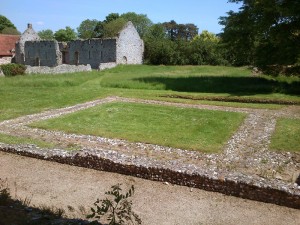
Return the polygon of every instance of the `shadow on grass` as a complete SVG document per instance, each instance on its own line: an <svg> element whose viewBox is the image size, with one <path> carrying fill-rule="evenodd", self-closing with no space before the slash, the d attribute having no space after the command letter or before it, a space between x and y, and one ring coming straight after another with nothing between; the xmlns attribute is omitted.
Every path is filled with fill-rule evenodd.
<svg viewBox="0 0 300 225"><path fill-rule="evenodd" d="M151 83L155 84L160 83L165 85L166 90L182 92L225 93L236 95L250 95L261 94L280 93L294 95L300 95L300 81L295 81L290 83L282 81L272 80L267 79L262 77L236 77L214 76L203 76L199 77L178 77L174 78L168 77L150 77L133 79L137 81L151 84Z"/></svg>

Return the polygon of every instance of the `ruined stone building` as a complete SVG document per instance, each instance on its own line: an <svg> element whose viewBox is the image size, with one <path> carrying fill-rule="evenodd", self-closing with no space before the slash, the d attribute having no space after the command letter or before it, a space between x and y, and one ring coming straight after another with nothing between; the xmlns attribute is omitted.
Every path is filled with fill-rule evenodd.
<svg viewBox="0 0 300 225"><path fill-rule="evenodd" d="M19 63L31 66L42 66L55 67L63 64L76 65L85 65L89 64L94 69L103 69L112 67L118 64L142 64L143 60L144 44L138 33L132 23L128 22L118 34L117 37L101 39L76 40L65 43L61 43L54 40L41 40L33 29L31 24L28 24L28 28L22 35L19 42L16 43L16 62Z"/></svg>

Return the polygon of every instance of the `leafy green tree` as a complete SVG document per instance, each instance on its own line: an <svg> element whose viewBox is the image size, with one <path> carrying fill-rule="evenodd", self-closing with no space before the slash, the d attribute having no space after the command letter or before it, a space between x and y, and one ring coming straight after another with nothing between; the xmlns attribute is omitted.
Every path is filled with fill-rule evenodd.
<svg viewBox="0 0 300 225"><path fill-rule="evenodd" d="M95 30L95 29L99 21L95 20L96 19L92 20L87 19L83 21L82 21L80 25L77 29L78 35L79 38L86 39L94 38L98 35L97 34Z"/></svg>
<svg viewBox="0 0 300 225"><path fill-rule="evenodd" d="M1 33L4 34L16 35L20 35L20 32L16 29L12 27L5 27L2 31Z"/></svg>
<svg viewBox="0 0 300 225"><path fill-rule="evenodd" d="M7 18L5 16L1 15L0 16L0 33L2 33L3 29L8 27L16 29L15 25Z"/></svg>
<svg viewBox="0 0 300 225"><path fill-rule="evenodd" d="M115 20L119 19L120 17L118 13L110 13L110 14L106 16L105 20L101 21L98 21L94 29L95 35L95 37L99 38L103 38L105 35L104 26L109 23L114 21Z"/></svg>
<svg viewBox="0 0 300 225"><path fill-rule="evenodd" d="M200 34L195 36L193 40L194 41L200 39L204 41L209 41L213 42L218 43L220 42L220 38L215 35L215 34L210 32L206 30L203 30Z"/></svg>
<svg viewBox="0 0 300 225"><path fill-rule="evenodd" d="M58 41L65 42L73 40L75 40L77 37L76 33L71 27L67 26L65 29L61 29L55 32L54 34L54 38Z"/></svg>
<svg viewBox="0 0 300 225"><path fill-rule="evenodd" d="M120 17L126 20L127 21L131 21L135 27L137 31L141 37L142 38L143 38L149 28L153 23L152 22L147 16L148 15L142 14L137 14L133 12L129 12L121 15Z"/></svg>
<svg viewBox="0 0 300 225"><path fill-rule="evenodd" d="M112 21L117 19L121 16L117 13L110 13L110 14L106 16L105 20L102 22L107 23L112 22Z"/></svg>
<svg viewBox="0 0 300 225"><path fill-rule="evenodd" d="M162 24L158 23L159 24L155 24L151 25L147 31L147 32L144 37L144 39L152 39L150 40L162 39L166 38L166 34L164 28L164 26Z"/></svg>
<svg viewBox="0 0 300 225"><path fill-rule="evenodd" d="M143 14L137 14L133 12L129 12L121 15L117 13L110 13L110 14L106 16L105 20L101 21L98 21L94 28L95 36L99 38L116 36L117 34L124 26L128 21L131 21L137 30L140 36L143 37L146 33L148 29L152 24L151 20L145 15Z"/></svg>
<svg viewBox="0 0 300 225"><path fill-rule="evenodd" d="M169 21L171 22L167 22L163 23L163 25L166 31L168 38L174 41L177 40L184 40L189 41L193 39L198 33L198 29L196 25L190 23L188 24L178 24L173 20Z"/></svg>
<svg viewBox="0 0 300 225"><path fill-rule="evenodd" d="M159 64L168 65L176 65L177 63L176 58L176 43L168 39L146 39L145 44L145 59L147 63L155 65L161 65Z"/></svg>
<svg viewBox="0 0 300 225"><path fill-rule="evenodd" d="M124 27L127 22L124 18L119 18L117 19L112 21L108 23L104 23L103 28L103 37L113 37L117 36L117 35L122 28Z"/></svg>
<svg viewBox="0 0 300 225"><path fill-rule="evenodd" d="M262 67L273 64L286 65L291 64L295 64L300 57L300 1L298 0L240 0L229 0L229 2L236 3L242 3L242 6L238 12L229 11L227 17L220 17L220 24L225 26L224 30L221 36L224 47L232 51L230 58L230 61L237 65L254 64Z"/></svg>
<svg viewBox="0 0 300 225"><path fill-rule="evenodd" d="M43 40L54 40L54 34L52 30L48 29L44 30L38 32L39 37Z"/></svg>

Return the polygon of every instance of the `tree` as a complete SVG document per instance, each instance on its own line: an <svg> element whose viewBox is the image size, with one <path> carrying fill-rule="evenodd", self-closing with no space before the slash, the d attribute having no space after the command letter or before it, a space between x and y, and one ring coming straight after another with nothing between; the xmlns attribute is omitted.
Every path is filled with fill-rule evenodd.
<svg viewBox="0 0 300 225"><path fill-rule="evenodd" d="M77 29L78 35L79 38L86 39L95 38L97 34L96 33L95 29L99 21L95 20L96 19L92 20L87 19L83 21L82 21L80 25Z"/></svg>
<svg viewBox="0 0 300 225"><path fill-rule="evenodd" d="M0 33L2 33L3 29L6 28L12 28L16 30L16 27L15 26L9 19L2 15L0 15Z"/></svg>
<svg viewBox="0 0 300 225"><path fill-rule="evenodd" d="M125 25L128 22L123 18L119 18L117 19L112 21L108 23L104 23L103 28L103 37L116 37L117 35L120 31Z"/></svg>
<svg viewBox="0 0 300 225"><path fill-rule="evenodd" d="M147 39L155 40L158 39L162 39L166 38L166 34L164 28L164 26L162 24L158 23L159 24L154 24L148 28L147 32L144 37L145 41Z"/></svg>
<svg viewBox="0 0 300 225"><path fill-rule="evenodd" d="M230 59L234 64L239 65L255 64L261 67L273 64L286 65L295 64L300 57L300 4L299 0L241 0L229 0L229 2L235 3L239 2L244 3L238 12L229 11L227 17L220 17L220 24L225 26L221 36L224 46L232 51Z"/></svg>
<svg viewBox="0 0 300 225"><path fill-rule="evenodd" d="M153 23L152 22L147 16L146 14L137 14L133 12L129 12L121 15L120 17L126 20L127 21L131 21L135 27L137 31L141 37L142 38L143 38L149 28Z"/></svg>
<svg viewBox="0 0 300 225"><path fill-rule="evenodd" d="M224 54L223 50L220 45L220 38L219 38L213 33L209 32L206 30L204 30L191 41L190 63L190 64L199 65L225 65L229 63L224 59Z"/></svg>
<svg viewBox="0 0 300 225"><path fill-rule="evenodd" d="M16 35L20 35L20 32L16 29L12 27L5 27L2 31L1 33L4 34Z"/></svg>
<svg viewBox="0 0 300 225"><path fill-rule="evenodd" d="M107 23L112 22L112 21L117 19L121 16L117 13L111 13L105 17L107 18L102 22Z"/></svg>
<svg viewBox="0 0 300 225"><path fill-rule="evenodd" d="M163 25L169 38L170 39L174 41L177 40L184 40L189 41L193 39L193 37L197 35L198 33L198 29L196 25L190 23L186 24L178 24L173 20L169 21L171 22L167 22L163 23Z"/></svg>
<svg viewBox="0 0 300 225"><path fill-rule="evenodd" d="M101 21L98 21L94 29L95 35L98 38L103 38L105 34L104 27L107 24L111 22L120 18L119 14L117 13L110 13L110 14L106 16L105 20Z"/></svg>
<svg viewBox="0 0 300 225"><path fill-rule="evenodd" d="M64 42L65 40L65 42L69 41L74 40L77 38L76 32L73 29L68 26L64 29L61 29L55 32L54 37L57 41Z"/></svg>
<svg viewBox="0 0 300 225"><path fill-rule="evenodd" d="M217 43L220 41L220 38L215 35L215 34L210 32L206 30L203 30L200 34L195 36L193 40L201 39L201 40L205 41L209 41Z"/></svg>
<svg viewBox="0 0 300 225"><path fill-rule="evenodd" d="M52 30L48 29L44 30L38 32L39 37L43 40L54 40L54 34Z"/></svg>

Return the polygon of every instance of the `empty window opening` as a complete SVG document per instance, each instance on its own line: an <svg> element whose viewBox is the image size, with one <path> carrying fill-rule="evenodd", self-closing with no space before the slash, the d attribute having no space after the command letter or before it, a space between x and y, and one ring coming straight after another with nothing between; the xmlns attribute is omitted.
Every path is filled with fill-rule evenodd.
<svg viewBox="0 0 300 225"><path fill-rule="evenodd" d="M88 52L89 54L88 58L91 59L91 52L90 51Z"/></svg>
<svg viewBox="0 0 300 225"><path fill-rule="evenodd" d="M62 63L65 64L67 63L66 57L66 53L64 50L62 53Z"/></svg>
<svg viewBox="0 0 300 225"><path fill-rule="evenodd" d="M101 60L103 60L103 52L101 51L100 55L101 53Z"/></svg>
<svg viewBox="0 0 300 225"><path fill-rule="evenodd" d="M79 65L79 53L77 50L75 53L75 58L74 56L75 60L75 65Z"/></svg>
<svg viewBox="0 0 300 225"><path fill-rule="evenodd" d="M40 58L38 56L35 60L35 66L40 66Z"/></svg>

